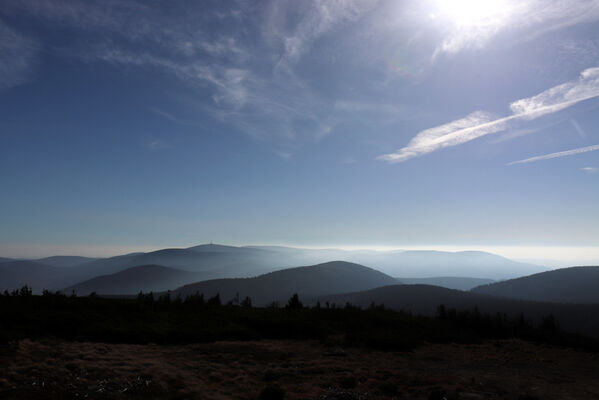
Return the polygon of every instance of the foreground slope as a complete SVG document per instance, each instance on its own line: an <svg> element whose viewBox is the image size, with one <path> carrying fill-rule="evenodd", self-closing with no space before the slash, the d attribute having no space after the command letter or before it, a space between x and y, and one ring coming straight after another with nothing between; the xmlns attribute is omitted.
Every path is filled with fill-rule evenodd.
<svg viewBox="0 0 599 400"><path fill-rule="evenodd" d="M569 304L537 302L503 298L427 285L392 285L365 291L326 296L310 299L313 304L317 299L322 303L330 302L342 306L348 303L366 308L373 303L382 304L392 309L408 311L413 313L431 316L436 314L439 305L458 310L473 310L476 306L482 313L506 315L510 317L517 317L522 314L536 324L550 314L554 316L562 328L574 332L599 337L599 304Z"/></svg>
<svg viewBox="0 0 599 400"><path fill-rule="evenodd" d="M575 267L559 269L523 277L476 287L471 291L474 293L529 300L551 302L574 303L599 303L599 267Z"/></svg>
<svg viewBox="0 0 599 400"><path fill-rule="evenodd" d="M376 270L356 264L340 261L335 261L312 266L292 268L273 272L253 278L227 279L220 279L205 281L184 286L172 292L175 296L181 294L183 297L197 293L201 293L210 298L218 293L223 301L228 301L238 296L242 299L249 295L255 305L265 305L273 301L286 302L292 294L297 293L302 297L306 297L354 291L366 290L378 287L398 283L395 279Z"/></svg>
<svg viewBox="0 0 599 400"><path fill-rule="evenodd" d="M128 295L140 293L140 291L147 292L165 291L171 288L178 287L189 282L202 279L202 274L156 265L143 265L134 267L112 274L99 276L72 286L65 288L62 292L67 293L75 292L79 296L88 295L93 292L105 295Z"/></svg>

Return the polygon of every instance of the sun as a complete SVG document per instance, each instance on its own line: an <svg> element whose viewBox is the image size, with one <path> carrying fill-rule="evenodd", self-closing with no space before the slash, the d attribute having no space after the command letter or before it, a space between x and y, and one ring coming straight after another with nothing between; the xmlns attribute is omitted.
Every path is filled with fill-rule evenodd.
<svg viewBox="0 0 599 400"><path fill-rule="evenodd" d="M500 23L509 17L509 15L513 9L511 2L507 0L436 0L431 13L431 18L441 18L449 20L455 24L462 27L469 27L495 25Z"/></svg>

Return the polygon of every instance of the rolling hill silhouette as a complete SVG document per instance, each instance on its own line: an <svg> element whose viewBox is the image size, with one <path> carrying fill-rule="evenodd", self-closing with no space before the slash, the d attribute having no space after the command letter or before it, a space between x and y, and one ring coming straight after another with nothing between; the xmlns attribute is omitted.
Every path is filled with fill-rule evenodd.
<svg viewBox="0 0 599 400"><path fill-rule="evenodd" d="M139 293L140 291L147 292L151 292L163 291L173 288L178 287L191 281L197 281L202 279L202 273L184 271L158 265L144 265L134 267L112 274L99 276L72 286L66 288L62 291L67 294L73 292L80 296L87 295L93 292L104 295L130 295Z"/></svg>
<svg viewBox="0 0 599 400"><path fill-rule="evenodd" d="M392 309L401 310L423 315L431 316L436 314L438 306L442 304L449 308L454 308L458 310L472 310L475 306L482 312L494 315L498 313L514 318L522 315L536 324L550 314L554 316L562 328L569 331L599 337L599 304L570 304L538 302L503 298L427 285L394 285L371 289L366 291L315 297L306 301L309 304L314 304L318 299L322 304L327 302L342 306L348 303L366 308L373 303L382 304Z"/></svg>
<svg viewBox="0 0 599 400"><path fill-rule="evenodd" d="M366 250L357 250L353 251L334 249L302 249L273 246L256 246L252 248L269 250L285 256L291 260L299 260L309 263L320 263L334 259L343 260L373 267L389 275L410 278L426 278L456 276L495 280L506 279L547 271L545 267L524 263L517 262L491 253L476 251L449 252L443 251L421 250L378 251Z"/></svg>
<svg viewBox="0 0 599 400"><path fill-rule="evenodd" d="M34 289L34 293L41 293L43 289L47 289L51 290L63 287L71 281L68 270L62 267L58 267L47 265L32 261L22 260L18 261L11 261L0 263L0 290L8 290L19 289L26 285Z"/></svg>
<svg viewBox="0 0 599 400"><path fill-rule="evenodd" d="M92 261L97 260L97 258L84 257L80 256L52 256L35 260L33 261L47 265L58 267L74 267Z"/></svg>
<svg viewBox="0 0 599 400"><path fill-rule="evenodd" d="M386 285L397 283L395 279L376 270L356 264L342 261L334 261L312 266L291 268L273 272L253 278L227 279L219 279L200 282L181 287L171 292L175 296L179 295L183 297L197 293L202 293L208 298L220 294L221 299L226 302L238 296L242 299L249 295L255 305L266 305L274 301L284 303L295 293L307 297L351 291L365 290Z"/></svg>
<svg viewBox="0 0 599 400"><path fill-rule="evenodd" d="M599 303L599 267L595 266L579 267L564 268L500 282L479 286L472 289L473 293L537 301L572 303Z"/></svg>
<svg viewBox="0 0 599 400"><path fill-rule="evenodd" d="M465 277L441 277L419 278L401 278L397 278L402 284L419 284L439 286L450 289L465 290L469 290L475 287L486 284L493 283L494 281L490 279L486 279Z"/></svg>
<svg viewBox="0 0 599 400"><path fill-rule="evenodd" d="M82 264L77 267L80 278L79 281L90 279L97 276L110 274L122 271L129 268L142 265L158 265L193 272L204 272L206 278L227 277L242 277L253 276L270 271L285 265L276 254L263 250L248 248L208 244L182 249L176 248L164 249L146 253L136 253L96 260Z"/></svg>
<svg viewBox="0 0 599 400"><path fill-rule="evenodd" d="M357 254L350 260L358 263L375 266L380 270L392 276L415 278L420 278L450 276L459 276L494 280L507 279L545 271L548 268L517 262L494 254L477 251L448 252L440 251L401 251L399 252L384 252L373 254Z"/></svg>

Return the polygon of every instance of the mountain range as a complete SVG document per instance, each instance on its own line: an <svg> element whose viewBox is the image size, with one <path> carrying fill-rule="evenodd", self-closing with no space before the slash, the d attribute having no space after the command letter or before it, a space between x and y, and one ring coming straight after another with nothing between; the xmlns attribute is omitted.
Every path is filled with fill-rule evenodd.
<svg viewBox="0 0 599 400"><path fill-rule="evenodd" d="M9 290L28 285L38 293L44 288L83 295L95 292L101 295L134 295L141 291L154 292L157 296L168 291L172 297L201 293L207 298L219 295L223 302L250 297L255 306L264 306L276 301L282 306L296 292L306 304L313 305L317 302L341 305L348 303L366 307L373 303L425 315L434 314L440 304L462 310L478 307L482 312L512 316L523 315L536 321L552 313L564 328L597 336L599 329L599 267L577 267L539 272L543 267L518 263L493 254L474 252L399 251L395 252L351 251L329 249L310 250L281 247L235 247L209 244L182 249L166 249L145 253L133 253L109 258L93 259L82 257L58 256L35 260L0 259L0 290ZM368 266L346 261L311 262L340 255L347 259L364 259ZM465 276L433 275L440 272L457 273L464 272ZM500 276L512 276L513 280L495 281ZM535 271L531 275L515 277L527 271ZM489 273L487 278L479 277L485 270Z"/></svg>
<svg viewBox="0 0 599 400"><path fill-rule="evenodd" d="M118 273L134 267L154 265L195 273L186 275L192 280L183 283L192 283L198 280L252 277L277 270L338 260L348 261L374 268L391 276L400 276L407 278L431 278L441 276L460 276L494 280L521 276L546 270L542 267L519 263L493 254L477 252L397 251L384 252L374 251L353 251L330 249L303 249L275 246L248 246L240 247L211 244L206 244L187 248L172 248L143 253L134 253L99 259L73 256L57 256L34 260L7 260L0 263L0 287L4 289L17 289L28 283L38 294L42 289L57 290L71 289L73 286L98 277ZM126 275L132 284L121 286L131 293L136 293L143 288L135 286L144 273L142 268ZM464 288L465 282L450 282L445 278L443 286ZM155 283L145 282L151 287L163 287L160 278ZM100 286L94 291L99 292L105 288Z"/></svg>
<svg viewBox="0 0 599 400"><path fill-rule="evenodd" d="M185 271L158 265L142 265L140 266L132 267L114 274L102 275L68 287L62 290L65 294L74 293L80 296L88 295L94 292L98 294L107 295L129 295L141 292L155 292L166 291L170 289L179 287L189 282L202 280L204 277L202 273Z"/></svg>
<svg viewBox="0 0 599 400"><path fill-rule="evenodd" d="M234 298L241 298L250 297L255 305L264 306L274 301L284 304L294 293L304 297L312 297L321 295L341 293L349 291L361 291L398 283L395 279L379 271L353 263L338 261L334 261L311 266L291 268L273 272L252 278L220 279L205 281L186 285L173 291L172 295L186 296L201 293L208 297L213 297L218 293L223 301L228 301Z"/></svg>
<svg viewBox="0 0 599 400"><path fill-rule="evenodd" d="M549 271L532 275L484 285L473 288L471 292L509 298L549 302L572 303L599 303L599 267L572 267Z"/></svg>

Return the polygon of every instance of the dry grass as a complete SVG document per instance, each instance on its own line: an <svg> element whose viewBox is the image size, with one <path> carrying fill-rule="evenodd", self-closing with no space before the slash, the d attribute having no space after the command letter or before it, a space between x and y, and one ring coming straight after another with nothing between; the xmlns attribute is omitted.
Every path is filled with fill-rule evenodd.
<svg viewBox="0 0 599 400"><path fill-rule="evenodd" d="M87 343L46 340L35 342L24 340L2 350L0 361L3 367L0 377L0 398L25 399L97 398L256 399L265 386L276 385L284 389L286 399L373 399L394 397L400 399L530 399L599 399L599 355L512 340L475 345L433 344L425 345L412 352L381 352L367 349L341 348L308 341L223 342L178 346L138 345Z"/></svg>

